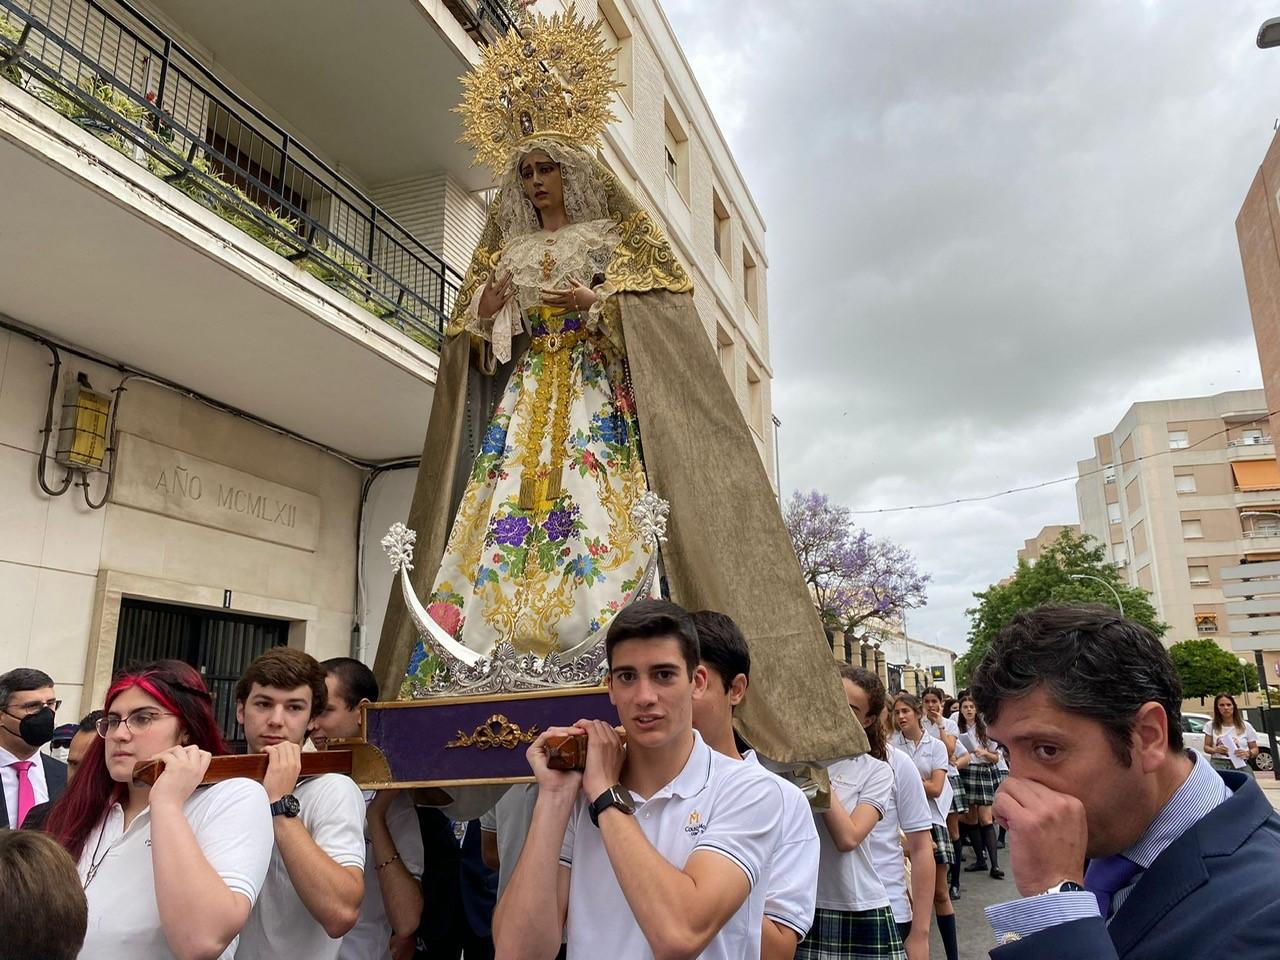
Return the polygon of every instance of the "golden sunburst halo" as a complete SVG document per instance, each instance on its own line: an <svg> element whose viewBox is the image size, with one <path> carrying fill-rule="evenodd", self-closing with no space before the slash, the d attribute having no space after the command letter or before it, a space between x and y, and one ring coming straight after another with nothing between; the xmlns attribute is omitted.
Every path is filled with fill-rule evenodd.
<svg viewBox="0 0 1280 960"><path fill-rule="evenodd" d="M523 142L548 135L588 148L596 145L606 125L617 120L611 106L613 93L621 87L614 70L617 50L606 43L598 22L586 22L571 4L563 14L557 13L549 18L542 14L527 19L523 35L515 31L483 48L481 63L461 78L465 95L455 111L463 116L464 135L458 140L473 147L475 164L487 165L499 175Z"/></svg>

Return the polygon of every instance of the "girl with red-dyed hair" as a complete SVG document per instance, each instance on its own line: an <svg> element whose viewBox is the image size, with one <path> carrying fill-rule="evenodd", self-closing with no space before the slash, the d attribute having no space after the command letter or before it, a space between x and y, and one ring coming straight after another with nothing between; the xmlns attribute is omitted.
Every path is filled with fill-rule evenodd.
<svg viewBox="0 0 1280 960"><path fill-rule="evenodd" d="M210 695L199 673L186 663L165 659L117 676L107 693L96 739L62 797L52 809L45 827L75 857L88 902L88 926L82 956L103 960L134 958L230 958L267 873L274 840L267 796L261 784L241 777L205 787L198 787L213 755L228 752L215 720ZM153 759L160 759L165 767L152 787L132 780L134 764Z"/></svg>

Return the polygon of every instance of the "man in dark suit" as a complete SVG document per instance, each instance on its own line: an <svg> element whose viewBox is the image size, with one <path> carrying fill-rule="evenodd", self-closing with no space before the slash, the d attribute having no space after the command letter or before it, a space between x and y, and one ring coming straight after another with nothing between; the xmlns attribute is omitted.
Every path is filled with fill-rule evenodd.
<svg viewBox="0 0 1280 960"><path fill-rule="evenodd" d="M992 960L1150 960L1280 956L1275 930L1280 929L1280 820L1250 775L1215 771L1202 757L1183 749L1180 718L1181 686L1167 650L1150 631L1102 606L1043 607L1017 615L999 634L973 675L972 693L991 733L1008 751L1010 775L998 791L993 813L1008 828L1014 876L1023 899L986 908L998 945L991 953Z"/></svg>
<svg viewBox="0 0 1280 960"><path fill-rule="evenodd" d="M0 675L0 825L17 829L22 825L33 807L58 798L66 787L67 769L66 764L38 751L53 738L56 711L61 702L56 699L53 680L41 671L30 668L19 668Z"/></svg>

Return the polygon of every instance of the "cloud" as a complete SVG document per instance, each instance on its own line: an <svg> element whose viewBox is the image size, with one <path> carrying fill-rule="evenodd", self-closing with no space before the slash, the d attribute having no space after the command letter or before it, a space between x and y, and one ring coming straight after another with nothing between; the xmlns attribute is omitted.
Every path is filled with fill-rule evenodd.
<svg viewBox="0 0 1280 960"><path fill-rule="evenodd" d="M1255 29L1273 11L1261 4L1221 3L930 4L893 0L780 5L764 0L668 0L663 4L767 222L769 309L784 488L817 487L857 510L947 500L1067 475L1135 401L1259 387L1260 381L1234 231L1234 218L1272 136L1280 53L1255 49ZM929 605L910 620L920 637L962 647L970 595L1011 571L1017 549L1044 524L1076 520L1073 483L974 505L862 517L869 529L909 545L933 577Z"/></svg>

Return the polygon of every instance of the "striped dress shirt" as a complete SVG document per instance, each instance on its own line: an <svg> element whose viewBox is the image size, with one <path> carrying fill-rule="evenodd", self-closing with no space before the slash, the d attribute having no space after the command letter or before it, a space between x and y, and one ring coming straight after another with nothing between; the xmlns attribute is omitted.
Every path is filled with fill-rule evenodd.
<svg viewBox="0 0 1280 960"><path fill-rule="evenodd" d="M1204 758L1192 751L1188 752L1193 761L1192 771L1139 840L1120 854L1142 867L1129 884L1113 894L1111 918L1115 916L1146 871L1170 845L1232 795L1226 783ZM987 907L986 915L995 932L997 943L1028 936L1054 925L1100 915L1097 900L1092 893L1085 891L1041 894Z"/></svg>

